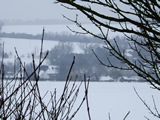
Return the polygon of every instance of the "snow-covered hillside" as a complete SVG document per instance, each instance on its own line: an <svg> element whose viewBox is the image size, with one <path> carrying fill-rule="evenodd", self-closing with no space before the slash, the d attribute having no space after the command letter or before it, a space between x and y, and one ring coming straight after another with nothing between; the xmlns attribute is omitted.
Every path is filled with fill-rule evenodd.
<svg viewBox="0 0 160 120"><path fill-rule="evenodd" d="M41 42L41 40L36 40L32 39L34 40L23 39L7 38L1 38L0 41L0 43L4 43L4 50L6 53L10 53L11 55L9 59L7 59L13 61L15 54L15 47L19 55L22 59L23 60L25 60L25 62L31 62L27 60L31 59L30 58L33 53L36 56L38 56L40 52ZM54 46L59 44L61 42L57 41L44 40L43 49L44 52L48 50L50 50L54 48ZM69 44L72 44L73 48L73 53L82 53L83 51L81 50L79 44L78 46L78 42L73 42Z"/></svg>

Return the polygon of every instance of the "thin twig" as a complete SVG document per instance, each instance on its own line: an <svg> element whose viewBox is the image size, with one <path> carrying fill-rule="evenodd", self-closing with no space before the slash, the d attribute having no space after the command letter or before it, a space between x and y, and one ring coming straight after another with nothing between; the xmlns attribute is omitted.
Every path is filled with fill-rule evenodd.
<svg viewBox="0 0 160 120"><path fill-rule="evenodd" d="M128 111L128 112L125 116L123 120L127 120L126 119L130 113L130 111Z"/></svg>
<svg viewBox="0 0 160 120"><path fill-rule="evenodd" d="M85 95L87 107L87 109L89 120L91 120L90 110L89 106L88 95L89 81L89 79L87 83L86 76L84 73L84 81L85 91Z"/></svg>

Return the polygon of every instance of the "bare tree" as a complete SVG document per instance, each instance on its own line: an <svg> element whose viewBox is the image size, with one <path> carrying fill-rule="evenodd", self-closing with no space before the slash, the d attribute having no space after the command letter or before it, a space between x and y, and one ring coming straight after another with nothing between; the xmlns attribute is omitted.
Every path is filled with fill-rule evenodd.
<svg viewBox="0 0 160 120"><path fill-rule="evenodd" d="M15 49L16 54L19 62L17 68L15 66L15 72L14 77L10 80L5 80L5 65L3 61L4 59L4 50L2 50L2 59L0 69L0 119L5 120L27 120L25 119L32 120L64 120L70 120L74 118L77 113L88 96L87 97L88 89L88 82L84 76L84 78L85 88L85 92L83 97L82 95L82 100L78 103L76 102L80 88L83 82L84 81L77 83L76 82L78 76L75 77L75 79L72 78L71 73L73 67L75 62L75 57L74 57L69 70L62 93L59 98L56 89L51 92L50 93L50 98L46 100L44 100L48 92L46 91L45 95L43 97L40 91L39 82L39 75L41 66L48 55L50 53L47 51L43 58L42 54L43 48L44 31L43 29L42 39L39 62L35 64L34 55L32 55L32 59L33 63L32 64L33 70L34 71L29 74L26 70L25 63L24 64L18 54L17 50ZM74 103L79 104L78 107L74 107ZM73 82L70 81L72 80Z"/></svg>
<svg viewBox="0 0 160 120"><path fill-rule="evenodd" d="M96 34L92 32L86 28L78 21L78 17L74 20L66 18L73 22L79 27L83 29L85 33L87 33L104 41L106 45L105 48L111 52L109 53L117 59L124 63L127 66L123 67L116 66L108 59L108 64L103 64L109 67L114 67L118 69L127 70L131 70L137 73L137 75L145 79L157 89L160 90L159 86L160 84L159 80L160 76L159 72L160 54L159 56L160 48L160 33L159 26L160 18L159 14L160 2L156 0L156 1L149 0L149 1L144 0L140 1L130 0L122 0L118 1L110 0L103 1L95 0L89 0L84 2L78 2L69 0L59 1L60 2L65 2L64 6L71 10L78 10L88 17L88 18L99 30L101 34ZM117 42L115 38L113 43L108 38L109 30L116 32L123 33L128 41L128 44L133 51L136 52L139 57L135 60L131 61L125 55L123 49L119 49L118 40ZM105 12L99 13L95 6L103 8L112 12L112 15L110 15ZM74 7L65 6L67 4L68 4Z"/></svg>
<svg viewBox="0 0 160 120"><path fill-rule="evenodd" d="M150 83L153 88L160 90L160 13L160 0L140 0L142 1L134 0L119 0L121 1L113 0L84 0L80 1L64 0L59 0L56 2L61 2L64 7L71 10L77 10L84 14L92 23L95 27L99 29L100 34L93 33L90 29L83 26L79 20L77 14L76 19L67 18L65 15L64 17L73 22L84 31L85 34L89 34L102 40L105 42L105 49L109 51L111 55L117 59L125 65L123 66L115 65L108 56L107 59L108 63L107 64L100 60L97 54L94 52L99 61L104 65L108 67L111 67L122 70L130 70L135 72L139 76L143 79ZM112 32L124 35L129 47L138 57L135 59L130 59L124 54L125 49L120 49L117 39L109 40L108 35ZM158 112L154 114L152 111L155 116L159 116ZM79 31L73 31L77 33Z"/></svg>

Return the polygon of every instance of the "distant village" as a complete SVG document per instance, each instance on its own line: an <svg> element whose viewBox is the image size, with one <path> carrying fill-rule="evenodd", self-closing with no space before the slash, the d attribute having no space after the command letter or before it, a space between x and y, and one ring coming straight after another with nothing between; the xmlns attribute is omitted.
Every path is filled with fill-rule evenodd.
<svg viewBox="0 0 160 120"><path fill-rule="evenodd" d="M94 81L117 82L144 82L144 80L141 80L137 75L136 77L134 72L128 71L118 70L111 67L105 67L101 62L104 64L108 65L111 61L116 65L120 66L125 66L125 64L121 63L116 59L112 56L110 54L106 49L107 49L104 43L104 41L100 41L95 38L82 35L63 34L45 33L45 40L49 40L54 42L58 40L58 44L54 45L54 46L49 52L47 59L48 62L42 65L40 69L40 73L39 74L40 80L60 81L64 81L67 76L73 57L74 55L76 58L76 62L72 71L72 75L74 76L78 75L77 81L82 81L84 76L85 73L90 81ZM12 55L13 57L13 52L11 53L6 53L4 50L4 53L0 53L1 58L3 55L3 58L5 62L5 79L12 79L16 77L18 79L22 73L18 73L21 69L19 64L18 61L12 60L12 62L7 62L8 58L9 60ZM13 38L20 39L26 39L29 41L27 42L34 40L40 40L41 36L42 35L36 35L16 33L10 33L0 32L1 39ZM123 50L126 57L131 61L135 60L138 56L137 54L132 51L134 50L129 49L129 45L125 42L124 37L121 37L117 36L116 39L119 46L119 49ZM33 71L33 67L32 63L26 63L25 65L25 69L27 73L27 74L31 74ZM74 52L73 51L78 48L81 52L78 53ZM0 49L3 49L3 42L0 42ZM32 59L29 54L27 58L28 59ZM111 42L115 42L111 38ZM21 56L21 59L22 58L27 55L23 55L25 56ZM44 51L43 55L46 52ZM35 54L39 54L37 53L35 52ZM31 79L34 79L34 75L33 78Z"/></svg>

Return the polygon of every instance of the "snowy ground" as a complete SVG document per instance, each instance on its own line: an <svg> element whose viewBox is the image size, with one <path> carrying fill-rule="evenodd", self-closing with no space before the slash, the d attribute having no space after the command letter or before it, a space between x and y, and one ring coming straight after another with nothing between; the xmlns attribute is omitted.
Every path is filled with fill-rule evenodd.
<svg viewBox="0 0 160 120"><path fill-rule="evenodd" d="M133 87L135 87L140 96L146 101L151 108L155 111L152 98L152 94L154 96L156 103L157 101L157 106L160 105L158 101L160 100L160 96L158 91L151 89L147 83L116 83L96 82L90 82L89 91L89 102L92 120L109 120L108 114L110 113L111 120L123 120L126 114L130 111L130 113L126 120L146 120L145 116L149 118L151 119L149 120L158 120L150 114L146 107L143 104L137 96L135 92ZM47 81L49 82L40 82L40 88L42 95L44 94L46 90L48 90L53 91L56 86L58 93L61 93L63 88L64 82L51 82ZM75 120L88 120L85 102L84 104L77 115L74 119ZM79 98L76 105L79 103L81 99L84 94L84 87L82 86L80 91Z"/></svg>

